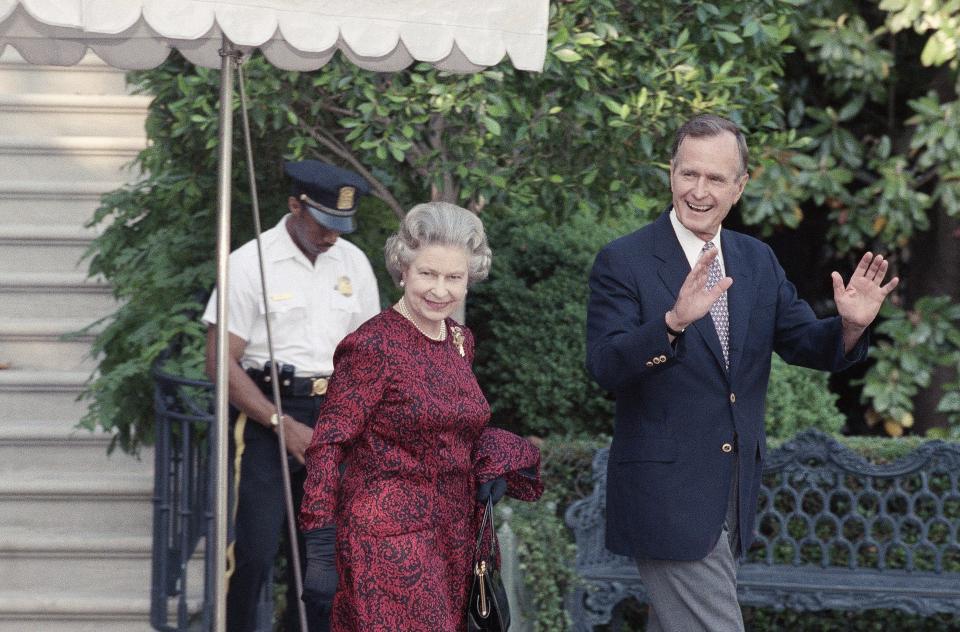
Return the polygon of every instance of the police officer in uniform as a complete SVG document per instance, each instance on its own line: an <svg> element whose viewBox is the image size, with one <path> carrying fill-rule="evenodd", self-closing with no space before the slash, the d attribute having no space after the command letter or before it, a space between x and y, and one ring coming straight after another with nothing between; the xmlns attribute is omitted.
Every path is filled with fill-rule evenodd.
<svg viewBox="0 0 960 632"><path fill-rule="evenodd" d="M231 484L234 536L228 555L227 627L230 632L257 631L256 614L259 596L273 564L286 523L277 427L283 423L296 516L303 496L304 456L333 368L333 353L339 341L380 310L377 284L371 265L360 249L339 237L354 230L358 198L369 191L367 183L357 174L313 159L284 165L292 184L287 213L277 225L261 234L267 292L267 306L263 301L256 241L250 241L232 253L229 259L229 398L231 405ZM207 325L206 368L212 379L216 370L216 291L208 303L203 319ZM283 416L279 419L273 402L265 317L271 318L271 332L278 369ZM288 577L286 631L299 630L293 576ZM309 632L319 632L329 628L325 613L309 613Z"/></svg>

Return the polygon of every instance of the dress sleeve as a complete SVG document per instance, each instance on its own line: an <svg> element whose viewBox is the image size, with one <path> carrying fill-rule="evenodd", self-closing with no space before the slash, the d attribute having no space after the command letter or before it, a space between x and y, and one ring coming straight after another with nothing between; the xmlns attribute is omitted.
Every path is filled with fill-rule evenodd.
<svg viewBox="0 0 960 632"><path fill-rule="evenodd" d="M477 480L483 482L499 477L505 478L507 484L507 495L520 500L535 501L543 494L543 484L540 478L540 450L529 441L504 429L486 427L473 448L473 469Z"/></svg>
<svg viewBox="0 0 960 632"><path fill-rule="evenodd" d="M304 486L304 495L299 519L302 530L309 530L333 524L337 502L340 480L340 464L351 443L362 434L369 418L382 399L388 382L387 363L383 361L381 347L377 339L358 331L344 339L337 348L334 358L335 371L324 403L319 414L311 442L305 454L307 476Z"/></svg>

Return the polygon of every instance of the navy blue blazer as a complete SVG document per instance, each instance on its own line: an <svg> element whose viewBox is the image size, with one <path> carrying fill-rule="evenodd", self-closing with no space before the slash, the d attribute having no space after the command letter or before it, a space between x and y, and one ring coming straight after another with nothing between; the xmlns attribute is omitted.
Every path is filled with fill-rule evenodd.
<svg viewBox="0 0 960 632"><path fill-rule="evenodd" d="M849 355L844 355L840 317L817 319L810 306L799 298L770 248L760 240L725 229L720 234L726 275L734 279L728 292L730 368L725 370L719 339L709 313L691 325L672 347L666 335L664 319L690 269L667 212L650 225L610 243L597 256L591 273L587 325L587 369L600 386L616 395L615 430L607 467L606 546L614 553L643 559L700 560L716 545L724 522L735 459L740 467L739 503L741 551L747 551L752 541L762 463L765 453L764 414L772 351L789 363L829 371L841 370L866 357L866 335ZM725 452L724 444L736 447Z"/></svg>

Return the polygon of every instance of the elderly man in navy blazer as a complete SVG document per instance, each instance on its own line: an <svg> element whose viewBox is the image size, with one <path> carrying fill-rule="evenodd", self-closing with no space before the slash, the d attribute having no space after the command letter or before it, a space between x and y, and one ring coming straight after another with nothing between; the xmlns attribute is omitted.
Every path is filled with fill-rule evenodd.
<svg viewBox="0 0 960 632"><path fill-rule="evenodd" d="M883 256L866 253L847 284L836 271L831 273L838 316L819 320L786 277L771 248L756 239L720 227L722 222L741 195L748 179L746 140L734 122L712 115L699 115L677 131L670 167L672 207L652 224L607 245L598 255L591 272L587 332L587 368L596 381L616 396L616 424L608 463L606 545L613 552L635 558L651 604L648 630L725 632L744 629L736 592L736 559L751 545L765 441L763 422L772 351L790 363L827 371L839 371L866 357L867 329L899 279L883 283L889 265Z"/></svg>

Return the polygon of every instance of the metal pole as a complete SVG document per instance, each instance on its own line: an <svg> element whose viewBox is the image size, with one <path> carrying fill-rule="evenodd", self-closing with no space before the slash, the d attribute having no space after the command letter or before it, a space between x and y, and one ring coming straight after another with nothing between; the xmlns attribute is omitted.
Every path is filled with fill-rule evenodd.
<svg viewBox="0 0 960 632"><path fill-rule="evenodd" d="M261 285L261 297L265 306L269 304L261 235L261 224L253 154L243 68L241 63L238 70L238 82L240 95L242 130L244 137L248 175L252 206L252 213L258 257ZM279 465L282 477L290 552L288 561L293 571L295 594L299 596L303 594L303 582L299 550L297 522L292 494L290 474L287 458L285 427L281 420L277 427ZM283 419L283 413L278 372L279 364L275 358L271 322L268 314L264 317L270 366L273 400L278 419ZM301 632L309 632L304 601L298 599L296 603ZM290 608L294 605L288 603L286 608Z"/></svg>
<svg viewBox="0 0 960 632"><path fill-rule="evenodd" d="M216 391L216 431L215 435L216 457L215 501L214 514L215 531L212 543L207 543L213 547L214 601L212 628L213 632L226 632L226 560L228 507L227 498L227 468L228 406L229 338L227 301L228 291L228 260L230 252L231 186L232 162L232 93L235 49L230 41L224 36L221 52L220 117L219 126L218 214L217 227L217 326Z"/></svg>

